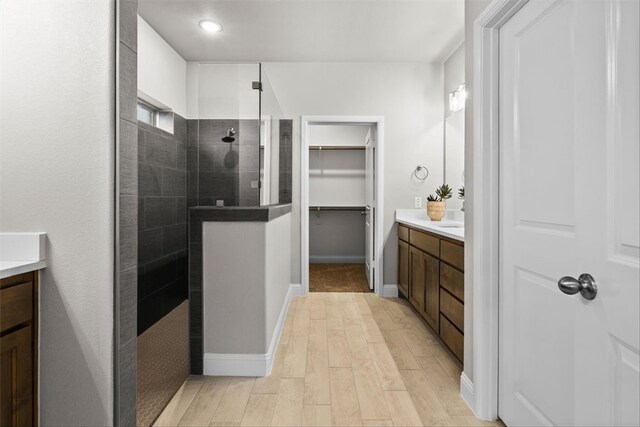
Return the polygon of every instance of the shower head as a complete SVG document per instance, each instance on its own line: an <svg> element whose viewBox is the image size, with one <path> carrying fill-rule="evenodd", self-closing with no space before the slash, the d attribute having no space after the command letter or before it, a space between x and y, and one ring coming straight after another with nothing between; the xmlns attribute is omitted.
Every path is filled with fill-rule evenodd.
<svg viewBox="0 0 640 427"><path fill-rule="evenodd" d="M227 143L231 143L235 141L234 134L235 136L236 132L234 128L229 128L226 133L226 136L222 138L222 141Z"/></svg>

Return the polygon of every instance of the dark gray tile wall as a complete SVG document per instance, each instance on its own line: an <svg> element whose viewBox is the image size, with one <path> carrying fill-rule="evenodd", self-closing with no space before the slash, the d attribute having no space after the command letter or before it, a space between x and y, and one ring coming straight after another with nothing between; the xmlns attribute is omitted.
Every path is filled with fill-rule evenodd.
<svg viewBox="0 0 640 427"><path fill-rule="evenodd" d="M289 119L279 121L279 203L292 203L292 133L293 121Z"/></svg>
<svg viewBox="0 0 640 427"><path fill-rule="evenodd" d="M114 292L114 317L115 325L114 348L115 352L114 365L115 388L114 393L114 425L136 425L137 337L137 321L136 316L138 249L138 166L137 119L136 115L137 101L137 0L117 0L118 13L117 20L119 38L117 46L118 65L117 76L118 81L117 104L119 113L117 130L116 157L118 165L117 172L117 252L118 268Z"/></svg>
<svg viewBox="0 0 640 427"><path fill-rule="evenodd" d="M137 160L139 185L138 198L139 213L138 250L138 314L137 334L142 333L188 297L187 262L187 120L178 115L174 115L174 133L172 134L144 123L138 123L138 151Z"/></svg>
<svg viewBox="0 0 640 427"><path fill-rule="evenodd" d="M215 206L217 200L223 200L225 206L255 206L259 204L259 188L252 188L252 183L259 180L259 120L216 119L206 120L187 120L187 148L186 155L188 191L188 206ZM236 140L232 143L226 143L221 140L229 128L237 129Z"/></svg>

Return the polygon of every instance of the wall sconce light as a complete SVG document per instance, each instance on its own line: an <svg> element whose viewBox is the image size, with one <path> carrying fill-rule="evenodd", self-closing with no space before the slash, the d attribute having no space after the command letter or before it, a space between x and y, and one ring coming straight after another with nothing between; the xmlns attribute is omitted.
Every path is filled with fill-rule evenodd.
<svg viewBox="0 0 640 427"><path fill-rule="evenodd" d="M466 96L465 85L463 84L459 86L454 91L449 93L449 108L450 112L455 112L460 110L464 108Z"/></svg>

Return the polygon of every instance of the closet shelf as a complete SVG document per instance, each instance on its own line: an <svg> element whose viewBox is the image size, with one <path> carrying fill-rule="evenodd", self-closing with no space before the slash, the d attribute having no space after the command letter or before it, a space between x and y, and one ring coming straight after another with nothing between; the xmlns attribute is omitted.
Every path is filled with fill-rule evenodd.
<svg viewBox="0 0 640 427"><path fill-rule="evenodd" d="M316 211L362 211L366 210L366 206L309 206L309 210Z"/></svg>
<svg viewBox="0 0 640 427"><path fill-rule="evenodd" d="M339 150L348 151L346 150L355 151L362 151L366 150L366 146L311 146L310 145L309 150L314 151L324 151Z"/></svg>

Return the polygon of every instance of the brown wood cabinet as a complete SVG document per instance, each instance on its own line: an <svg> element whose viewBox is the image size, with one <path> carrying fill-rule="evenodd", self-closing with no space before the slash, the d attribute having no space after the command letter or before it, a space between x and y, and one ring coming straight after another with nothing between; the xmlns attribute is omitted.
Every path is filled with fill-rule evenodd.
<svg viewBox="0 0 640 427"><path fill-rule="evenodd" d="M31 272L6 278L0 280L0 426L4 427L25 426L37 425L37 407L36 403L37 389L37 296L38 292L37 277L37 272Z"/></svg>
<svg viewBox="0 0 640 427"><path fill-rule="evenodd" d="M405 241L399 240L398 257L398 285L400 290L404 295L408 295L409 273L409 245Z"/></svg>
<svg viewBox="0 0 640 427"><path fill-rule="evenodd" d="M416 310L439 336L459 360L463 361L464 295L464 243L435 234L398 224L398 291L405 296Z"/></svg>

